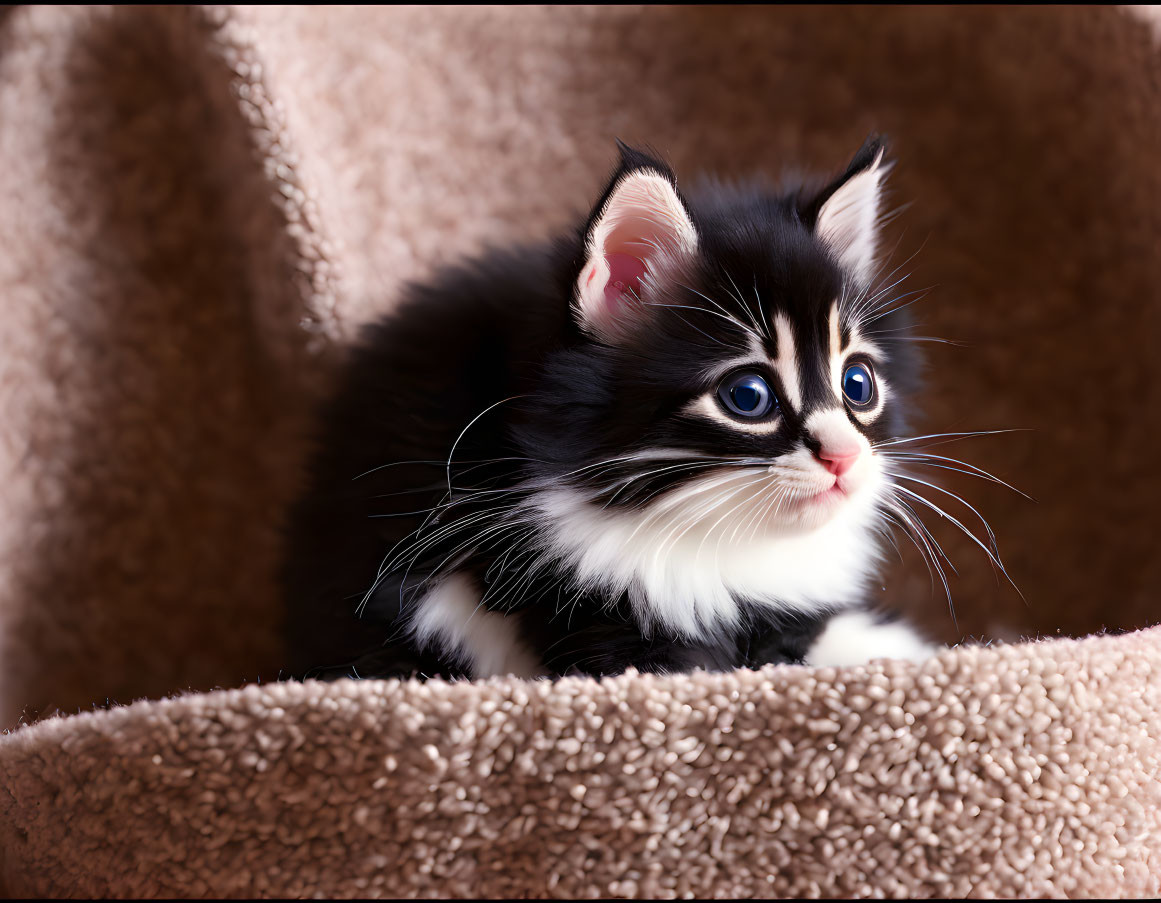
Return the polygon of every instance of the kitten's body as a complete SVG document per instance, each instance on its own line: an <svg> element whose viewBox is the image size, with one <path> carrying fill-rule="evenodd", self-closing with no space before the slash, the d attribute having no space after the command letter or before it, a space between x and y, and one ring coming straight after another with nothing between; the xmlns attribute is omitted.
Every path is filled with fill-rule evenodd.
<svg viewBox="0 0 1161 903"><path fill-rule="evenodd" d="M926 646L901 627L862 620L866 587L875 570L889 479L870 446L898 434L908 365L871 334L899 327L865 292L878 205L881 151L869 143L839 180L822 190L784 193L715 189L686 205L663 164L626 149L621 167L585 228L551 246L492 254L411 290L395 313L368 331L325 415L310 489L293 514L285 571L296 672L352 676L614 673L627 667L663 671L925 654ZM767 416L732 413L734 391L747 405L755 396L751 384L717 391L737 374L758 373L780 401ZM844 407L845 370L852 362L874 370L875 407Z"/></svg>

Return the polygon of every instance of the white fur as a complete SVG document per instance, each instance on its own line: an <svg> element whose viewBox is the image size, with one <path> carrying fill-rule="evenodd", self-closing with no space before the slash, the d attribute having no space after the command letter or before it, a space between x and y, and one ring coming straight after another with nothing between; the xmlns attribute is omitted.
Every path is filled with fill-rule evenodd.
<svg viewBox="0 0 1161 903"><path fill-rule="evenodd" d="M816 231L820 238L828 247L842 266L860 283L867 283L874 269L878 232L877 227L880 203L881 181L886 169L881 165L884 152L880 152L870 167L849 179L825 202L819 212Z"/></svg>
<svg viewBox="0 0 1161 903"><path fill-rule="evenodd" d="M780 400L790 404L795 411L801 410L803 402L800 375L800 363L798 357L792 328L789 320L784 313L779 312L775 316L774 322L777 341L778 356L773 365L780 378L786 397Z"/></svg>
<svg viewBox="0 0 1161 903"><path fill-rule="evenodd" d="M480 605L480 593L467 575L456 573L444 579L418 603L411 624L411 630L420 648L438 645L450 657L467 666L474 679L507 674L528 678L544 675L544 671L537 656L526 646L518 635L516 622L511 618L485 609Z"/></svg>
<svg viewBox="0 0 1161 903"><path fill-rule="evenodd" d="M640 512L610 511L591 502L578 490L561 486L537 493L532 501L552 551L570 561L582 586L603 589L612 597L627 591L639 618L693 639L735 622L740 614L735 598L744 598L783 610L814 612L838 609L858 602L880 556L873 532L876 484L882 478L880 468L822 524L804 523L803 516L771 507L771 490L780 483L820 490L834 482L807 454L776 468L729 468L695 480Z"/></svg>
<svg viewBox="0 0 1161 903"><path fill-rule="evenodd" d="M816 667L837 667L861 664L878 659L897 659L922 662L938 651L937 647L922 639L907 625L899 623L876 623L873 617L865 611L857 610L841 613L830 619L817 640L805 657L805 664Z"/></svg>
<svg viewBox="0 0 1161 903"><path fill-rule="evenodd" d="M841 403L842 396L841 381L843 366L847 356L846 349L842 347L841 338L841 319L838 303L833 303L830 309L828 319L828 334L829 346L828 350L829 372L829 383L835 393L835 398Z"/></svg>
<svg viewBox="0 0 1161 903"><path fill-rule="evenodd" d="M846 361L855 353L863 353L868 355L874 360L881 359L882 352L878 345L861 335L859 322L851 324L850 342L842 348L840 325L840 312L837 304L832 304L828 320L830 349L829 360L830 368L829 377L837 403L842 404L843 395L841 383ZM857 420L866 425L871 424L882 413L890 390L888 385L876 370L873 375L876 392L876 400L872 408L853 412Z"/></svg>
<svg viewBox="0 0 1161 903"><path fill-rule="evenodd" d="M871 465L871 453L870 444L866 437L851 424L844 410L836 407L816 411L810 414L805 425L808 432L821 443L823 449L843 453L853 453L859 456L849 470L840 479L840 484L846 489L865 477L865 469Z"/></svg>

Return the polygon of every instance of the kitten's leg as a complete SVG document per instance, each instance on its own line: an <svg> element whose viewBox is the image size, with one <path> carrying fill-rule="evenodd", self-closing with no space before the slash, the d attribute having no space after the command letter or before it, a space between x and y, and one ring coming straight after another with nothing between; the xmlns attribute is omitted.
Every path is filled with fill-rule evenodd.
<svg viewBox="0 0 1161 903"><path fill-rule="evenodd" d="M804 657L804 664L818 667L862 664L877 659L899 659L921 662L938 652L940 648L919 636L911 627L900 621L885 621L864 610L853 610L840 613L830 619Z"/></svg>
<svg viewBox="0 0 1161 903"><path fill-rule="evenodd" d="M545 676L546 672L538 656L528 645L520 631L519 616L490 611L483 606L481 593L473 579L465 573L455 573L440 581L428 594L418 601L410 625L411 634L419 649L436 651L441 658L463 664L472 678L481 678L509 674L525 678Z"/></svg>

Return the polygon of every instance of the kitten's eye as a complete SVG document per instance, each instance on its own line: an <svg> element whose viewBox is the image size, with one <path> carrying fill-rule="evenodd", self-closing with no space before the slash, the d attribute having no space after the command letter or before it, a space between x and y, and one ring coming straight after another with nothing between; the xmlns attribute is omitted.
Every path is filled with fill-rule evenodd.
<svg viewBox="0 0 1161 903"><path fill-rule="evenodd" d="M853 408L866 408L874 402L875 396L875 386L870 367L863 363L855 363L845 369L842 379L842 391Z"/></svg>
<svg viewBox="0 0 1161 903"><path fill-rule="evenodd" d="M744 373L729 377L719 386L718 395L721 402L728 411L738 416L748 418L758 418L766 416L775 406L776 400L773 393L763 378L753 373Z"/></svg>

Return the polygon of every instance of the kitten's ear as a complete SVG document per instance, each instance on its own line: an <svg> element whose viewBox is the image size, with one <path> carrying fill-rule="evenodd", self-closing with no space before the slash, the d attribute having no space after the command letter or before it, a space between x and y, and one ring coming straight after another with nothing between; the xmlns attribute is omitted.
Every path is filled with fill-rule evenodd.
<svg viewBox="0 0 1161 903"><path fill-rule="evenodd" d="M811 226L842 267L859 283L867 283L873 274L878 241L882 180L892 165L884 163L885 146L880 138L872 136L855 155L845 172L800 208L800 215L804 222Z"/></svg>
<svg viewBox="0 0 1161 903"><path fill-rule="evenodd" d="M697 248L697 234L670 169L664 164L617 141L622 155L620 166L591 216L584 232L585 260L576 286L575 297L579 321L586 330L605 341L615 341L648 314L641 302L641 282L688 258Z"/></svg>

